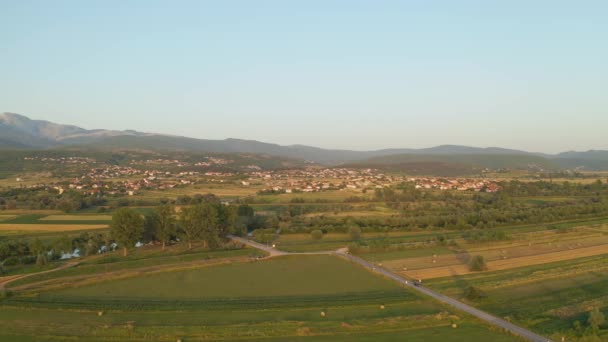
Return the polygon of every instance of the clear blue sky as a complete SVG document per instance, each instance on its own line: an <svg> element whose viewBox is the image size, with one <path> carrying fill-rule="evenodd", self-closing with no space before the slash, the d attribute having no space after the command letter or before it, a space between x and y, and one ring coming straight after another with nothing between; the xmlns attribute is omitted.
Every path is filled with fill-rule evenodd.
<svg viewBox="0 0 608 342"><path fill-rule="evenodd" d="M337 148L370 149L393 147L425 147L442 144L507 147L546 152L608 148L608 1L511 0L447 1L330 1L228 1L54 1L0 0L0 111L16 112L35 118L93 128L132 129L214 139L230 137L255 139L284 144L304 144Z"/></svg>

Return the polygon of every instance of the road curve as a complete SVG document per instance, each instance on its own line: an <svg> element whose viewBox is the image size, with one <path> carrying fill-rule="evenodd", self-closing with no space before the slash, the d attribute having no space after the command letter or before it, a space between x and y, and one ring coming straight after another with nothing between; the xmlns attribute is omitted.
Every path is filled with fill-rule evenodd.
<svg viewBox="0 0 608 342"><path fill-rule="evenodd" d="M421 285L417 286L412 282L381 267L379 267L358 257L349 254L346 248L330 252L319 252L293 253L276 250L277 249L246 239L233 236L228 236L233 240L267 252L270 257L285 255L325 255L332 254L342 257L363 267L375 273L382 275L423 294L431 297L441 302L449 305L478 318L492 325L506 330L531 342L552 342L551 340L521 327L511 323L452 298L439 293Z"/></svg>

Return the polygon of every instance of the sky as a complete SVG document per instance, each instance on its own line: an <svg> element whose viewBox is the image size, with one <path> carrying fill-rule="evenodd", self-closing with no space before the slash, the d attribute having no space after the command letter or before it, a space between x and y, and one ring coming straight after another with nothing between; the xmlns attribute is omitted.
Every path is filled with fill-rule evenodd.
<svg viewBox="0 0 608 342"><path fill-rule="evenodd" d="M513 0L409 1L356 0L140 1L56 1L0 0L0 112L20 113L31 118L81 126L85 128L130 129L210 139L238 138L285 144L297 144L361 150L404 147L416 148L447 144L457 144L484 147L495 146L550 153L568 150L608 149L608 1Z"/></svg>

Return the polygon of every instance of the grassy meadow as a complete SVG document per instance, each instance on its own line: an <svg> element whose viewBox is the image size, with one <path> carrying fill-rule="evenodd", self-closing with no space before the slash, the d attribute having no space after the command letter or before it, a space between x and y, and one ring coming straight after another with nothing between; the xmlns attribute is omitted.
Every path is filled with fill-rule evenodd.
<svg viewBox="0 0 608 342"><path fill-rule="evenodd" d="M340 258L331 256L289 256L266 260L212 265L207 267L184 270L174 270L113 280L98 279L92 283L81 286L73 283L60 289L38 287L35 292L26 291L0 303L0 337L20 341L38 340L47 341L67 340L106 341L148 340L163 341L251 340L259 341L300 340L402 341L405 335L409 341L519 341L514 337L494 330L481 323L399 286L391 281L372 274ZM64 273L54 277L65 277Z"/></svg>

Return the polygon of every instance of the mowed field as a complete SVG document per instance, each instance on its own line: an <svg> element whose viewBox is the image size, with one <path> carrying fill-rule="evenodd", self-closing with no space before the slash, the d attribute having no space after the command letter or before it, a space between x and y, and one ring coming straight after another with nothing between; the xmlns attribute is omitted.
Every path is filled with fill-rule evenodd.
<svg viewBox="0 0 608 342"><path fill-rule="evenodd" d="M572 249L572 250L532 255L530 256L491 261L487 261L487 271L495 271L548 263L559 261L599 255L608 254L608 244L596 246ZM427 268L418 270L404 271L399 272L409 277L416 279L429 279L450 276L459 276L472 273L469 269L468 265L461 265L446 266ZM391 269L398 269L395 262L388 262L384 265Z"/></svg>
<svg viewBox="0 0 608 342"><path fill-rule="evenodd" d="M569 230L563 231L549 229L512 234L510 238L504 241L472 242L461 239L455 239L450 245L436 246L431 246L380 253L362 254L365 259L382 263L383 267L412 278L419 279L427 279L458 275L463 275L471 273L468 266L468 262L472 256L479 255L483 256L486 261L488 271L494 271L579 258L597 255L608 254L608 227L604 224L593 224L573 227Z"/></svg>
<svg viewBox="0 0 608 342"><path fill-rule="evenodd" d="M108 228L108 224L68 224L70 225L62 224L0 224L0 233L4 231L11 232L54 232L71 231L86 230L103 229Z"/></svg>
<svg viewBox="0 0 608 342"><path fill-rule="evenodd" d="M469 303L496 315L507 318L558 341L564 336L566 341L578 341L581 334L573 329L574 321L580 321L584 326L589 311L597 307L608 315L608 256L595 256L491 272L483 272L454 277L447 277L427 280L426 285L447 295L464 300L463 295L466 287L473 286L483 292L484 297ZM608 341L608 334L603 330L597 340Z"/></svg>
<svg viewBox="0 0 608 342"><path fill-rule="evenodd" d="M113 217L110 215L50 215L39 219L42 221L110 221Z"/></svg>
<svg viewBox="0 0 608 342"><path fill-rule="evenodd" d="M175 341L180 338L186 341L225 340L282 341L302 340L321 341L403 341L405 337L410 341L519 341L515 337L505 334L399 286L390 280L374 275L356 265L334 256L288 256L266 260L228 264L106 281L102 277L94 284L49 291L40 288L34 293L18 294L0 303L0 339L8 337L12 341L78 340L87 341L127 341L134 340Z"/></svg>

